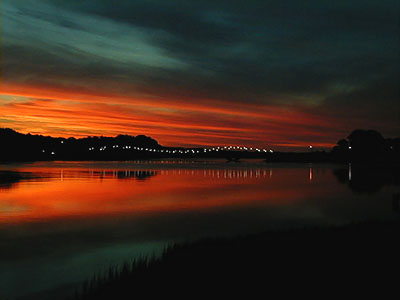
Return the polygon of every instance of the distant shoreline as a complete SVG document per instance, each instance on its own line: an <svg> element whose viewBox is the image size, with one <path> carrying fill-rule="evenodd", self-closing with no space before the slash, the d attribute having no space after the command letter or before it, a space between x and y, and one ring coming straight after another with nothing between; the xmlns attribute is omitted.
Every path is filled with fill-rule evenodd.
<svg viewBox="0 0 400 300"><path fill-rule="evenodd" d="M90 137L78 139L72 138L56 138L38 135L22 134L8 128L0 128L0 143L2 147L1 163L10 162L51 161L124 161L145 160L173 158L178 159L194 159L198 158L221 159L234 163L244 159L262 159L268 162L297 162L302 163L325 162L332 163L361 162L368 163L372 162L385 163L400 162L400 138L394 139L384 139L378 132L371 130L355 130L349 135L348 140L343 139L339 141L337 146L333 147L331 151L319 151L310 145L307 152L285 152L262 148L251 148L238 146L188 147L166 147L159 144L156 140L144 135L133 136L121 135L114 137Z"/></svg>

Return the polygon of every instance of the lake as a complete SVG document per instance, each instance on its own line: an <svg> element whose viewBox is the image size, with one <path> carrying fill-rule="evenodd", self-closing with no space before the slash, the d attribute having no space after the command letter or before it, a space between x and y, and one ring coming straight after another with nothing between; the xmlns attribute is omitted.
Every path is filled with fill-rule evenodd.
<svg viewBox="0 0 400 300"><path fill-rule="evenodd" d="M376 167L366 167L347 165L266 163L258 160L230 163L220 160L208 161L204 160L190 161L159 160L155 161L121 162L43 162L0 165L0 299L45 299L48 295L73 291L77 285L97 272L103 272L111 265L117 265L144 255L157 255L169 244L206 237L242 235L270 230L282 230L299 227L339 225L368 220L393 220L399 218L399 202L392 196L399 193L399 174L397 169L382 166Z"/></svg>

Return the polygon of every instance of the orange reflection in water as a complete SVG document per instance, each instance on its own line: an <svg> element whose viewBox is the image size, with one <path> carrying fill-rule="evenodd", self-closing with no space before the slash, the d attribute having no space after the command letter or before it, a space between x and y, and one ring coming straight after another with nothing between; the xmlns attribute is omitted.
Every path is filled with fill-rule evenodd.
<svg viewBox="0 0 400 300"><path fill-rule="evenodd" d="M307 197L323 194L324 186L320 181L315 185L310 186L308 169L279 169L265 168L243 169L171 169L137 170L96 170L66 169L56 170L52 168L28 169L18 171L31 172L37 176L33 179L19 182L7 189L0 189L0 223L13 223L39 221L56 218L89 217L107 215L137 215L183 211L198 211L220 207L266 205L270 206L291 204Z"/></svg>

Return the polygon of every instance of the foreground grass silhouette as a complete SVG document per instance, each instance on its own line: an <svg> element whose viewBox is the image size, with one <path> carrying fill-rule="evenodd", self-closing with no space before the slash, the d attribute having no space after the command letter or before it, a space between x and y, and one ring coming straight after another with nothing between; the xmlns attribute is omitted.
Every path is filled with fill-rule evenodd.
<svg viewBox="0 0 400 300"><path fill-rule="evenodd" d="M94 277L83 285L82 289L76 293L76 299L127 299L161 296L178 298L209 297L229 297L238 296L254 298L261 293L277 292L281 295L323 289L328 293L348 288L354 290L358 288L365 290L371 284L383 283L389 288L396 283L399 264L400 248L398 241L400 230L399 222L384 223L370 222L366 223L348 225L341 227L302 229L266 233L242 237L231 238L207 239L192 243L171 246L166 249L160 258L144 258L136 260L119 268L110 268L108 274Z"/></svg>

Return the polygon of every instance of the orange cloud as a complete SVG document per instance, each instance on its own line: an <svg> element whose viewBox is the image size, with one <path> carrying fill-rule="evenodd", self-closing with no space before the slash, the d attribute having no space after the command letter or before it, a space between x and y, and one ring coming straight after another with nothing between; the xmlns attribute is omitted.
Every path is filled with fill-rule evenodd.
<svg viewBox="0 0 400 300"><path fill-rule="evenodd" d="M164 145L174 146L197 145L215 145L238 144L250 146L277 146L282 148L305 147L311 143L317 147L330 147L336 139L326 135L326 131L332 131L332 121L314 116L299 109L271 105L232 103L228 106L226 102L205 99L201 101L192 102L186 99L142 98L57 88L52 87L6 84L1 87L1 95L18 97L19 101L8 101L1 105L3 127L10 127L25 133L29 132L47 135L68 137L73 136L78 137L91 135L144 134L151 136Z"/></svg>

